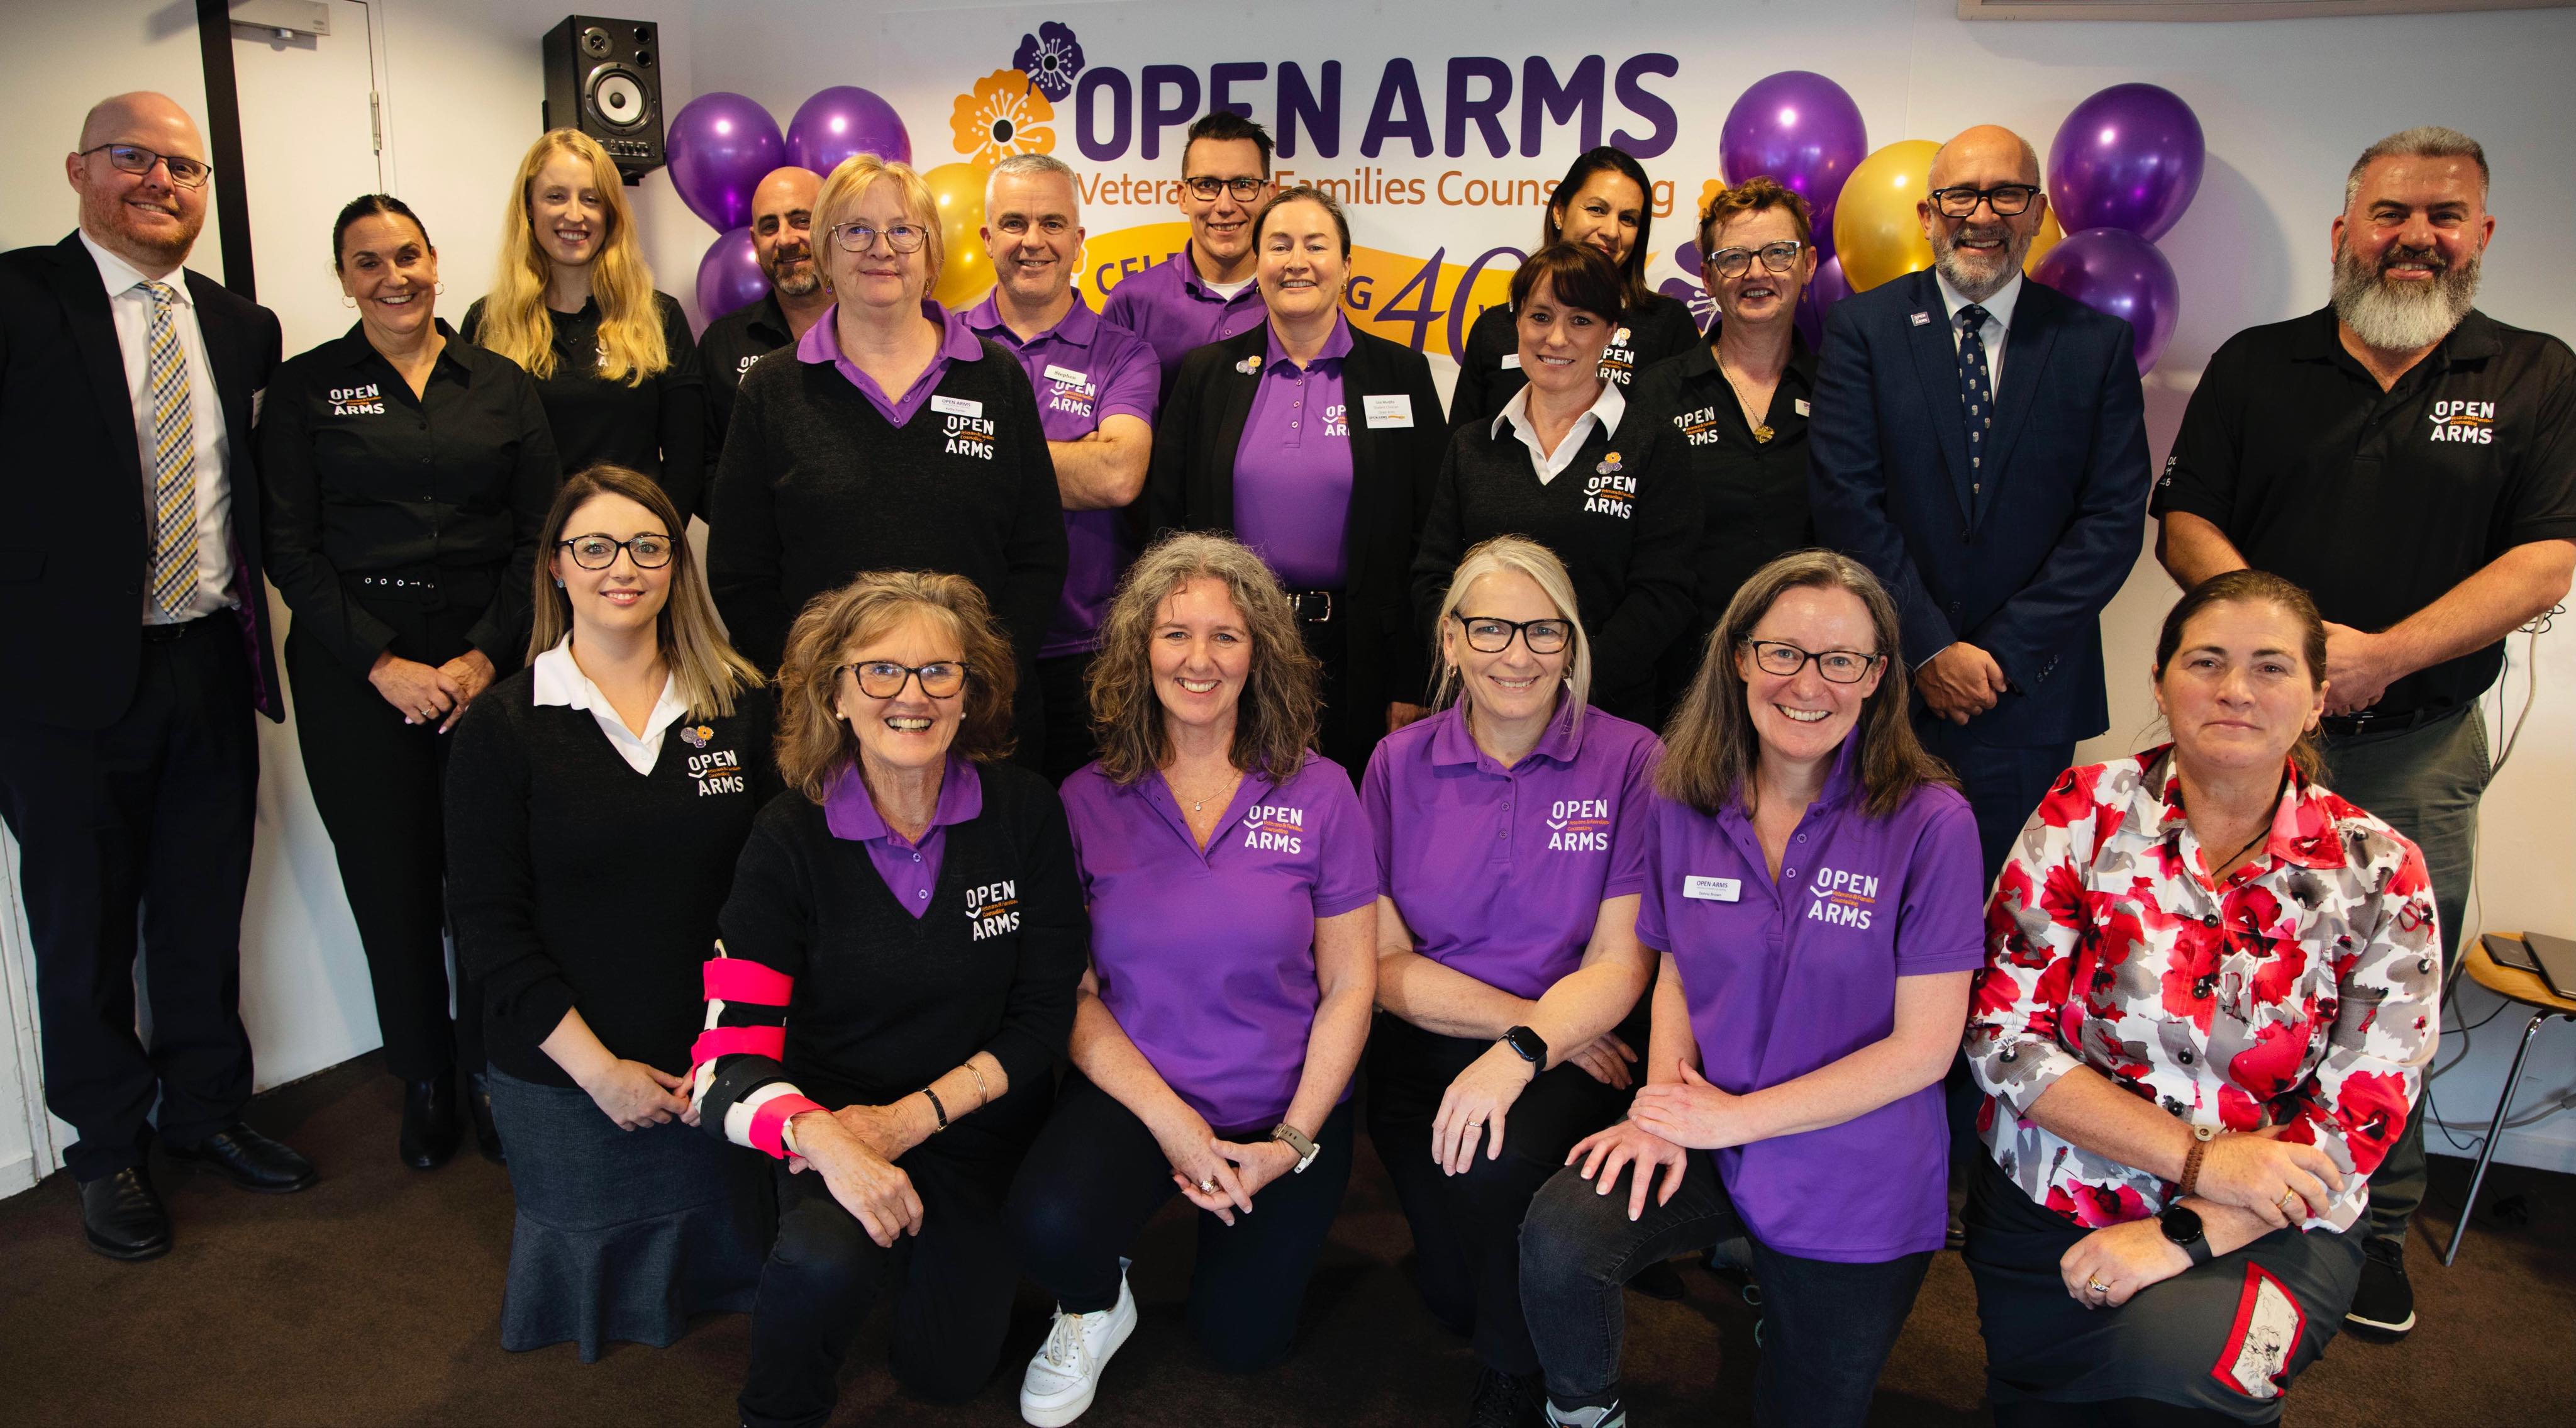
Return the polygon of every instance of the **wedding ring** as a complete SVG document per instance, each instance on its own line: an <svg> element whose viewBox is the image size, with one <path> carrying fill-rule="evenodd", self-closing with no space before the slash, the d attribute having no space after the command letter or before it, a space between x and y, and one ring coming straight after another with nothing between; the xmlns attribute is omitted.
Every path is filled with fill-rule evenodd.
<svg viewBox="0 0 2576 1428"><path fill-rule="evenodd" d="M1202 1193L1213 1194L1216 1187L1212 1177L1207 1177L1197 1182L1197 1187Z"/></svg>
<svg viewBox="0 0 2576 1428"><path fill-rule="evenodd" d="M2296 1218L2300 1216L2304 1207L2298 1195L2294 1191L2285 1191L2283 1196L2274 1202L2277 1208L2281 1209L2285 1216Z"/></svg>
<svg viewBox="0 0 2576 1428"><path fill-rule="evenodd" d="M2096 1278L2089 1278L2087 1282L2088 1289L2097 1294L2107 1296L2112 1286Z"/></svg>

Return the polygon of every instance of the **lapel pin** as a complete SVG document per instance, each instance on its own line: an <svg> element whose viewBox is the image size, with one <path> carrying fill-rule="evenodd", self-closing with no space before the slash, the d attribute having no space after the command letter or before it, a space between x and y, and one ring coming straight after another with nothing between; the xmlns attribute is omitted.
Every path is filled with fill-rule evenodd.
<svg viewBox="0 0 2576 1428"><path fill-rule="evenodd" d="M1262 356L1255 355L1246 358L1237 364L1235 370L1248 375L1257 373L1263 362Z"/></svg>
<svg viewBox="0 0 2576 1428"><path fill-rule="evenodd" d="M1928 312L1917 312L1910 314L1911 325L1919 327L1929 325L1931 320Z"/></svg>

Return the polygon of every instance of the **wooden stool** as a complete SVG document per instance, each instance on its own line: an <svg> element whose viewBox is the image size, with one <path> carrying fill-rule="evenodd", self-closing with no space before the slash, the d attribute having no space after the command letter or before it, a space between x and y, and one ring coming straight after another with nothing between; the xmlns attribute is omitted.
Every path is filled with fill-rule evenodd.
<svg viewBox="0 0 2576 1428"><path fill-rule="evenodd" d="M2463 971L2473 981L2510 1001L2533 1008L2480 1151L2455 1230L2442 1258L2446 1267L2452 1263L2465 1236L2482 1181L2493 1158L2534 1037L2543 1021L2554 1018L2576 1021L2576 1001L2556 995L2544 979L2535 973L2497 964L2480 941L2473 941L2463 960ZM2521 940L2521 933L2500 933L2491 935Z"/></svg>

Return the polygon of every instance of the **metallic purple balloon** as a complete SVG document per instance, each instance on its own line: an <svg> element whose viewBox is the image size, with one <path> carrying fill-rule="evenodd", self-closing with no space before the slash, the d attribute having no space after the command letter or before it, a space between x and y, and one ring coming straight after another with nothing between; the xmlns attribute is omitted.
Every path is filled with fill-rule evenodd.
<svg viewBox="0 0 2576 1428"><path fill-rule="evenodd" d="M768 293L768 281L757 260L749 227L735 227L719 235L704 254L697 272L695 291L702 320L708 323L761 299Z"/></svg>
<svg viewBox="0 0 2576 1428"><path fill-rule="evenodd" d="M1766 174L1803 198L1810 208L1820 252L1831 254L1832 211L1848 175L1869 153L1864 122L1856 103L1840 85L1823 75L1806 71L1785 71L1765 77L1749 87L1730 110L1721 129L1719 152L1721 173L1730 185Z"/></svg>
<svg viewBox="0 0 2576 1428"><path fill-rule="evenodd" d="M2151 240L2171 230L2192 199L2204 172L2206 150L2202 128L2189 106L2173 92L2152 84L2126 83L2105 89L2080 102L2057 131L2049 153L2047 188L2062 227L2070 234L2098 226L2124 229Z"/></svg>
<svg viewBox="0 0 2576 1428"><path fill-rule="evenodd" d="M758 102L737 93L711 92L697 96L671 118L666 137L668 163L675 190L690 210L719 231L743 226L750 221L753 191L764 176L785 163L786 143L772 116Z"/></svg>
<svg viewBox="0 0 2576 1428"><path fill-rule="evenodd" d="M1825 315L1833 304L1851 295L1851 289L1844 276L1839 256L1821 262L1793 314L1793 321L1811 349L1821 349Z"/></svg>
<svg viewBox="0 0 2576 1428"><path fill-rule="evenodd" d="M2132 325L2136 362L2142 376L2153 367L2173 335L2179 319L2179 283L2172 267L2153 243L2133 232L2117 228L2097 227L2070 234L2041 259L2030 277L2098 311L2125 319Z"/></svg>
<svg viewBox="0 0 2576 1428"><path fill-rule="evenodd" d="M795 113L786 132L787 163L825 176L846 159L864 151L892 161L911 163L911 148L907 130L892 106L873 92L853 86L839 86L820 91L808 99Z"/></svg>

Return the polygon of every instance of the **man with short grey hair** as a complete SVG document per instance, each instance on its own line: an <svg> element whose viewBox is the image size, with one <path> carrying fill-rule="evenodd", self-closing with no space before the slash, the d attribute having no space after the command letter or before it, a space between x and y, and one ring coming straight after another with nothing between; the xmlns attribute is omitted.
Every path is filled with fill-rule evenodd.
<svg viewBox="0 0 2576 1428"><path fill-rule="evenodd" d="M2506 636L2563 600L2576 570L2576 354L2557 338L2497 323L2472 305L2495 221L2486 206L2489 166L2475 139L2431 125L2394 133L2367 148L2348 173L2345 210L2328 225L2333 279L2326 309L2236 334L2213 355L2188 406L2156 498L2159 558L2184 589L2225 570L2255 565L2308 588L2327 622L2325 749L2332 791L2385 820L2421 848L2433 884L2446 959L2457 957L2471 882L2478 803L2491 771L2480 698L2499 676ZM2415 1323L2402 1243L2425 1184L2422 1107L2356 1104L2335 1109L2354 1124L2355 1172L2371 1177L2363 1276L2347 1324L2363 1336L2398 1338ZM2449 970L2428 960L2416 973L2430 983Z"/></svg>

